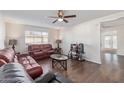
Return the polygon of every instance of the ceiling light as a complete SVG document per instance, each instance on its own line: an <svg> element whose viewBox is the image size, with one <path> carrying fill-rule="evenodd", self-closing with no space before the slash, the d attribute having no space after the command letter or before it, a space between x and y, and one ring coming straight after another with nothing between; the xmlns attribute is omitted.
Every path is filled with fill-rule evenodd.
<svg viewBox="0 0 124 93"><path fill-rule="evenodd" d="M62 22L64 20L62 18L58 18L58 21Z"/></svg>

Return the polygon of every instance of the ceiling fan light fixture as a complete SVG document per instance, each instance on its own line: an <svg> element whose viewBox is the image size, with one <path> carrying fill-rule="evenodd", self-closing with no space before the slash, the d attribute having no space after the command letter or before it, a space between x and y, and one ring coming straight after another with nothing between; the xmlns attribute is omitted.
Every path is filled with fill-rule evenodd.
<svg viewBox="0 0 124 93"><path fill-rule="evenodd" d="M51 23L62 22L68 23L69 21L68 22L67 18L73 18L77 16L75 15L66 15L65 17L64 12L63 10L58 10L57 16L50 16L50 18L55 18L55 20Z"/></svg>
<svg viewBox="0 0 124 93"><path fill-rule="evenodd" d="M62 18L58 18L58 21L61 22L64 20Z"/></svg>

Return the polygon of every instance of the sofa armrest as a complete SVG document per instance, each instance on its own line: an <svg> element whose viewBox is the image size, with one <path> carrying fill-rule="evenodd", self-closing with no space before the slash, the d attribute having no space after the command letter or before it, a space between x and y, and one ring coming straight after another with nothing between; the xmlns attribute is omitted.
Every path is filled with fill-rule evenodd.
<svg viewBox="0 0 124 93"><path fill-rule="evenodd" d="M46 73L45 75L41 76L36 79L35 80L36 83L48 83L55 78L55 77L54 73L50 72Z"/></svg>
<svg viewBox="0 0 124 93"><path fill-rule="evenodd" d="M5 64L7 64L7 62L6 62L2 59L0 59L0 67Z"/></svg>
<svg viewBox="0 0 124 93"><path fill-rule="evenodd" d="M41 76L36 79L35 80L36 83L54 83L55 80L56 82L57 83L74 83L72 81L66 78L62 75L56 73L50 72L46 73L45 75Z"/></svg>
<svg viewBox="0 0 124 93"><path fill-rule="evenodd" d="M56 49L57 48L52 48L50 49L55 51Z"/></svg>
<svg viewBox="0 0 124 93"><path fill-rule="evenodd" d="M56 48L51 48L50 50L54 52L55 52Z"/></svg>
<svg viewBox="0 0 124 93"><path fill-rule="evenodd" d="M25 57L30 55L28 53L24 53L19 55L22 57Z"/></svg>
<svg viewBox="0 0 124 93"><path fill-rule="evenodd" d="M34 50L32 51L28 51L28 53L30 56L34 56L35 51L36 52L42 51L44 50Z"/></svg>
<svg viewBox="0 0 124 93"><path fill-rule="evenodd" d="M73 81L64 77L65 76L55 73L56 80L60 83L73 83Z"/></svg>
<svg viewBox="0 0 124 93"><path fill-rule="evenodd" d="M27 53L21 53L23 54L18 53L17 55L16 53L17 58L29 56L29 54Z"/></svg>
<svg viewBox="0 0 124 93"><path fill-rule="evenodd" d="M28 51L29 55L33 55L34 51Z"/></svg>

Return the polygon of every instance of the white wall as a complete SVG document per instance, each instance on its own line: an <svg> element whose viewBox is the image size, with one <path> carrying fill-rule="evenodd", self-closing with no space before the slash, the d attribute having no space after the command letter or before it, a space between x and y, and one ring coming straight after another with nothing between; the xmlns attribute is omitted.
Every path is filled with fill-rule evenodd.
<svg viewBox="0 0 124 93"><path fill-rule="evenodd" d="M118 49L117 54L119 55L123 55L124 57L124 25L117 27L117 37Z"/></svg>
<svg viewBox="0 0 124 93"><path fill-rule="evenodd" d="M54 43L57 37L57 30L49 29L50 28L45 28L34 26L25 25L21 24L10 23L6 23L6 47L10 47L8 44L9 39L17 39L18 43L17 41L16 51L19 52L23 52L27 51L27 46L25 44L25 31L27 30L31 30L44 31L48 31L49 37L49 43L53 44L51 45L56 45ZM51 32L55 31L54 32L54 33Z"/></svg>
<svg viewBox="0 0 124 93"><path fill-rule="evenodd" d="M5 26L2 14L0 12L0 49L3 49L4 47L5 35Z"/></svg>
<svg viewBox="0 0 124 93"><path fill-rule="evenodd" d="M84 43L85 53L86 53L85 55L87 60L90 61L97 63L101 64L99 63L101 62L100 57L100 50L99 52L100 46L100 25L96 23L92 23L92 22L90 23L83 23L72 28L67 28L64 30L60 32L62 32L61 35L63 35L62 40L62 48L64 49L64 53L66 53L67 54L70 48L70 44L73 43Z"/></svg>
<svg viewBox="0 0 124 93"><path fill-rule="evenodd" d="M71 42L72 43L80 42L85 44L85 45L86 59L92 62L98 63L101 64L100 48L100 30L101 30L100 28L101 22L110 21L110 20L114 20L116 19L124 16L124 12L120 12L122 13L118 13L107 16L100 18L95 19L84 23L82 23L71 28L66 28L61 30L62 43L62 47L65 53L68 53L70 46Z"/></svg>

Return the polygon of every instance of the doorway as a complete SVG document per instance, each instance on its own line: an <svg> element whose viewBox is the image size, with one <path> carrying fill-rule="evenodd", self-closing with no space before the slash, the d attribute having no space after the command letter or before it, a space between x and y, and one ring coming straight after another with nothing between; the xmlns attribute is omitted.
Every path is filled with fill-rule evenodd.
<svg viewBox="0 0 124 93"><path fill-rule="evenodd" d="M104 27L101 31L101 43L102 41L101 47L101 51L104 52L111 53L115 53L116 55L117 51L117 31L109 29L104 29Z"/></svg>
<svg viewBox="0 0 124 93"><path fill-rule="evenodd" d="M116 69L116 67L119 72L120 66L123 66L124 68L123 60L124 62L124 43L121 41L123 41L124 33L124 18L119 19L121 18L118 19L104 22L101 23L101 28L100 32L101 38L100 36L101 40L101 61L103 65L106 69L110 70L114 68Z"/></svg>
<svg viewBox="0 0 124 93"><path fill-rule="evenodd" d="M104 48L115 49L117 49L117 35L105 35L104 38Z"/></svg>

